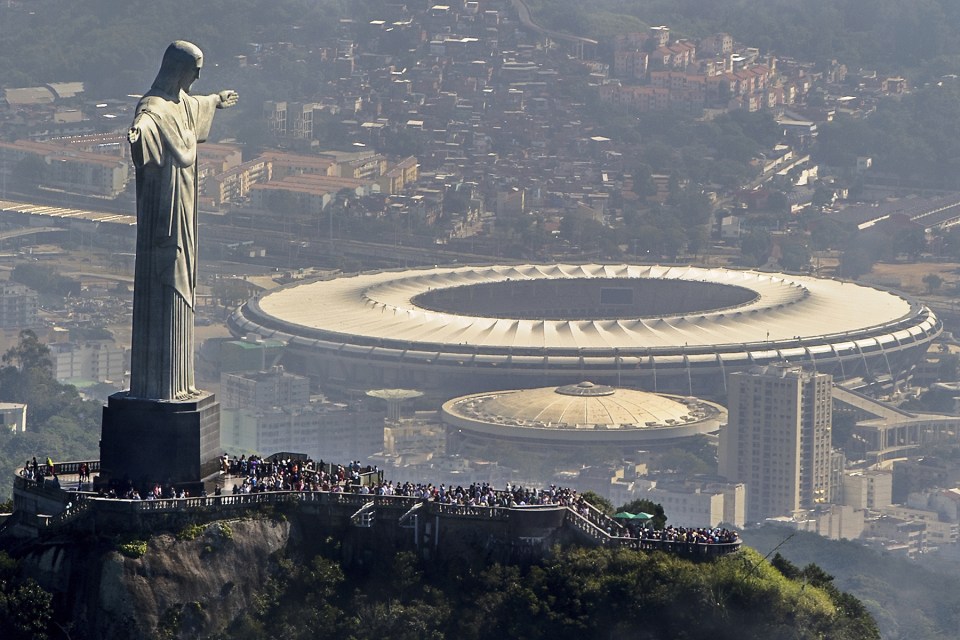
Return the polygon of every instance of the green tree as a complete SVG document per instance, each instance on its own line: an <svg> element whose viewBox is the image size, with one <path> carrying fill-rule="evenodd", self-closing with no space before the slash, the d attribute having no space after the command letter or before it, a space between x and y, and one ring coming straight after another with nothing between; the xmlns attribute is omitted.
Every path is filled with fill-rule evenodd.
<svg viewBox="0 0 960 640"><path fill-rule="evenodd" d="M849 244L857 232L855 225L842 223L826 216L819 215L808 225L811 236L811 245L814 250L842 249Z"/></svg>
<svg viewBox="0 0 960 640"><path fill-rule="evenodd" d="M834 189L833 189L826 185L821 184L816 187L811 204L815 209L820 210L833 203L836 195Z"/></svg>
<svg viewBox="0 0 960 640"><path fill-rule="evenodd" d="M938 368L938 380L946 382L956 382L958 379L958 373L960 373L960 355L949 353L941 353Z"/></svg>
<svg viewBox="0 0 960 640"><path fill-rule="evenodd" d="M0 637L11 640L44 640L49 637L50 626L53 614L52 595L44 590L32 579L22 579L17 576L16 563L5 551L0 551Z"/></svg>
<svg viewBox="0 0 960 640"><path fill-rule="evenodd" d="M848 450L853 435L857 420L855 414L848 412L834 412L832 420L831 429L832 445L841 449Z"/></svg>
<svg viewBox="0 0 960 640"><path fill-rule="evenodd" d="M941 237L941 252L945 255L960 259L960 229L953 227L943 231Z"/></svg>
<svg viewBox="0 0 960 640"><path fill-rule="evenodd" d="M789 213L789 201L785 193L778 190L779 191L774 191L768 196L766 205L768 210L772 213L779 214Z"/></svg>
<svg viewBox="0 0 960 640"><path fill-rule="evenodd" d="M757 230L749 232L742 237L740 243L741 253L746 263L750 266L760 266L764 264L769 257L772 247L772 240L769 232Z"/></svg>
<svg viewBox="0 0 960 640"><path fill-rule="evenodd" d="M785 270L792 271L800 271L808 267L810 263L811 254L805 242L797 237L791 235L780 238L779 243L780 251L781 255L779 261L781 265Z"/></svg>
<svg viewBox="0 0 960 640"><path fill-rule="evenodd" d="M926 237L924 229L919 226L912 226L896 233L893 237L893 249L895 253L906 255L910 261L916 261L920 255L926 248Z"/></svg>
<svg viewBox="0 0 960 640"><path fill-rule="evenodd" d="M62 275L53 268L48 266L29 263L24 263L16 265L11 273L10 279L33 289L39 293L60 296L78 295L81 290L80 282Z"/></svg>
<svg viewBox="0 0 960 640"><path fill-rule="evenodd" d="M579 495L587 502L608 515L612 515L615 513L613 504L606 498L592 491L585 491Z"/></svg>
<svg viewBox="0 0 960 640"><path fill-rule="evenodd" d="M652 501L648 499L636 499L621 506L617 511L624 511L636 514L643 512L654 516L648 523L655 529L663 529L666 525L668 519L661 504Z"/></svg>
<svg viewBox="0 0 960 640"><path fill-rule="evenodd" d="M940 289L943 283L943 278L935 273L930 273L923 276L922 281L925 285L928 293L932 293Z"/></svg>
<svg viewBox="0 0 960 640"><path fill-rule="evenodd" d="M845 248L840 260L840 273L843 277L856 278L869 272L876 261L892 259L894 253L892 237L882 232L870 230L855 235Z"/></svg>
<svg viewBox="0 0 960 640"><path fill-rule="evenodd" d="M855 247L846 251L841 255L839 267L839 274L843 277L855 279L870 272L873 269L874 259L867 250L861 247Z"/></svg>
<svg viewBox="0 0 960 640"><path fill-rule="evenodd" d="M212 294L219 304L225 308L232 308L244 302L252 296L256 287L247 281L237 278L219 278L212 284Z"/></svg>
<svg viewBox="0 0 960 640"><path fill-rule="evenodd" d="M771 565L787 578L793 580L801 579L802 574L801 570L778 552L777 552L771 560Z"/></svg>
<svg viewBox="0 0 960 640"><path fill-rule="evenodd" d="M2 362L6 365L14 366L21 373L32 370L38 370L48 375L52 374L53 363L50 357L50 351L46 344L41 342L34 331L28 329L20 331L18 344L10 348L2 355Z"/></svg>

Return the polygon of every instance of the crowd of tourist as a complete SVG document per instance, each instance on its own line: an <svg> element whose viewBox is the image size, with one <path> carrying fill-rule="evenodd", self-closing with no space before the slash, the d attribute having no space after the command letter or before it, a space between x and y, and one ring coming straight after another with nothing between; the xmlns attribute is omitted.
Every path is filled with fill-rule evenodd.
<svg viewBox="0 0 960 640"><path fill-rule="evenodd" d="M232 481L231 494L245 494L269 491L293 491L360 492L360 488L370 489L362 483L362 475L367 474L375 474L379 478L379 470L375 467L361 465L359 461L351 461L347 466L327 464L322 460L316 462L311 459L284 459L273 461L252 455L248 458L244 455L231 458L225 454L221 459L221 470L224 475L224 484Z"/></svg>
<svg viewBox="0 0 960 640"><path fill-rule="evenodd" d="M675 527L671 525L661 530L647 529L640 529L638 533L641 540L701 544L727 544L739 542L738 532L718 527L711 528L705 527L694 528L690 527Z"/></svg>
<svg viewBox="0 0 960 640"><path fill-rule="evenodd" d="M142 494L136 487L129 486L118 491L115 487L100 491L102 497L114 498L128 500L150 500L173 499L181 499L190 497L189 492L182 488L177 489L171 485L162 486L159 484L153 484ZM206 496L205 492L201 492L201 497Z"/></svg>
<svg viewBox="0 0 960 640"><path fill-rule="evenodd" d="M463 506L510 507L541 505L578 506L583 502L575 490L559 487L552 485L543 489L525 487L508 483L504 490L498 490L490 483L473 483L466 487L439 485L406 482L395 484L391 481L379 483L370 491L378 495L391 495L415 497L445 504L453 504Z"/></svg>
<svg viewBox="0 0 960 640"><path fill-rule="evenodd" d="M40 464L35 456L31 460L27 460L20 471L20 475L27 479L42 482L44 478L51 477L55 477L55 467L51 458L47 457L44 465Z"/></svg>
<svg viewBox="0 0 960 640"><path fill-rule="evenodd" d="M221 480L217 483L215 495L220 496L225 491L234 495L267 492L346 492L364 495L409 497L459 507L516 508L553 505L571 508L579 515L614 538L632 538L656 546L679 543L702 545L738 543L738 532L722 528L668 526L662 529L625 526L603 514L573 489L552 484L544 488L534 488L508 483L504 489L498 489L486 482L461 485L385 481L378 468L353 461L346 465L336 465L305 458L270 460L254 455L229 456L225 454L220 459ZM191 497L186 490L168 485L153 484L142 492L130 484L119 490L112 488L100 494L105 497L130 500L181 499ZM23 477L40 482L46 477L56 478L54 463L48 457L45 465L41 465L34 456L19 472ZM80 482L89 481L89 469L85 462L78 469Z"/></svg>

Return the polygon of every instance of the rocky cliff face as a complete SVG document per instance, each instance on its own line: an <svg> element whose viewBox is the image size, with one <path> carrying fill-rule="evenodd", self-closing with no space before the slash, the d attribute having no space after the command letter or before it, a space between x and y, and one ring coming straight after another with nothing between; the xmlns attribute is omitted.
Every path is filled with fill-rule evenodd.
<svg viewBox="0 0 960 640"><path fill-rule="evenodd" d="M264 519L215 522L186 529L178 535L161 534L144 541L129 541L125 545L91 540L53 542L23 558L24 568L62 601L65 610L72 611L74 628L81 631L80 637L104 639L198 638L220 631L255 605L258 594L277 569L276 552L285 550L294 536L290 523Z"/></svg>

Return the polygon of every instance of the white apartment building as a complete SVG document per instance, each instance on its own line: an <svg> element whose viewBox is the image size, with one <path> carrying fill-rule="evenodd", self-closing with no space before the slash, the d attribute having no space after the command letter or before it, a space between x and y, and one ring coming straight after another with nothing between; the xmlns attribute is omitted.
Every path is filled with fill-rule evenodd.
<svg viewBox="0 0 960 640"><path fill-rule="evenodd" d="M892 472L879 470L858 471L844 472L842 490L842 504L848 505L856 509L878 509L892 505L892 493L893 477Z"/></svg>
<svg viewBox="0 0 960 640"><path fill-rule="evenodd" d="M729 481L746 483L747 492L747 519L753 522L776 516L783 516L827 502L831 495L831 430L832 408L831 393L832 375L803 370L795 365L771 365L728 376L728 425L721 430L719 448L719 473Z"/></svg>
<svg viewBox="0 0 960 640"><path fill-rule="evenodd" d="M284 451L303 453L315 459L337 462L365 459L384 450L385 411L353 411L340 406L315 403L304 407L293 409L272 408L266 409L221 409L221 446L228 452L242 451L266 455Z"/></svg>
<svg viewBox="0 0 960 640"><path fill-rule="evenodd" d="M240 451L268 455L284 451L304 453L316 459L339 462L365 458L383 451L386 412L380 411L353 410L345 405L310 400L309 378L287 373L279 366L259 373L225 374L221 375L221 446L228 452Z"/></svg>
<svg viewBox="0 0 960 640"><path fill-rule="evenodd" d="M267 409L275 407L292 409L304 406L310 403L310 387L308 378L286 372L278 365L269 371L254 373L226 373L221 375L221 385L219 397L222 407L229 409Z"/></svg>
<svg viewBox="0 0 960 640"><path fill-rule="evenodd" d="M746 521L746 486L742 483L695 482L665 483L658 482L655 486L639 496L662 505L671 525L687 527L717 526L722 523L742 528Z"/></svg>
<svg viewBox="0 0 960 640"><path fill-rule="evenodd" d="M49 345L54 377L61 382L87 381L123 383L126 369L126 357L124 348L111 341L104 340L81 343L53 343Z"/></svg>

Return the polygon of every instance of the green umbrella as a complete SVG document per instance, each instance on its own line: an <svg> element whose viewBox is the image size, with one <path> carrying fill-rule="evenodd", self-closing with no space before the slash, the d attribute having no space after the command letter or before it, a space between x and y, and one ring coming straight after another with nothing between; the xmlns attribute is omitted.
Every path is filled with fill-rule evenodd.
<svg viewBox="0 0 960 640"><path fill-rule="evenodd" d="M629 512L618 512L612 517L620 519L633 519L637 518L637 515Z"/></svg>

